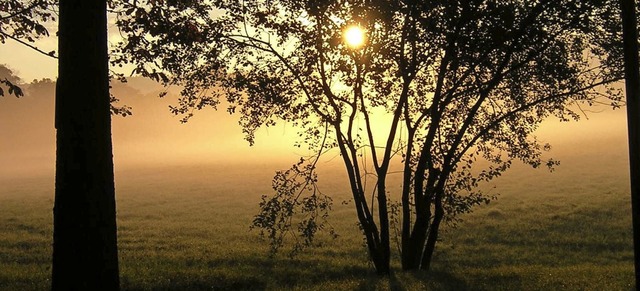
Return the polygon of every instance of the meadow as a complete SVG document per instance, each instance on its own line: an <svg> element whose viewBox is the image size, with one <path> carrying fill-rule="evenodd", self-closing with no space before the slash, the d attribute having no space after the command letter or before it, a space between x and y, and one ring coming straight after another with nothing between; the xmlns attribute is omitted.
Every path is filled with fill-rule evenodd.
<svg viewBox="0 0 640 291"><path fill-rule="evenodd" d="M388 278L377 276L369 264L351 205L344 205L340 202L348 198L341 169L327 166L320 175L322 191L335 194L331 222L341 236L336 239L320 236L319 245L294 258L281 254L270 258L267 243L258 236L258 231L248 229L261 194L270 194L270 181L273 171L285 165L263 164L201 164L129 168L116 171L121 282L123 290L423 290L631 290L633 275L629 192L623 152L568 156L555 173L517 166L486 189L500 194L497 200L463 217L457 228L448 227L442 235L430 273L401 271L396 250L393 262L394 273ZM49 283L52 228L53 176L45 172L39 175L3 178L0 182L0 290L47 290Z"/></svg>
<svg viewBox="0 0 640 291"><path fill-rule="evenodd" d="M283 128L260 132L256 146L251 148L243 141L236 121L221 112L204 112L185 125L167 113L166 105L150 94L150 98L132 98L123 103L134 106L134 116L114 119L114 153L116 176L121 283L123 290L500 290L631 290L633 282L633 260L625 121L622 112L602 112L578 123L560 124L554 122L544 123L538 134L540 139L555 146L550 154L562 163L553 173L516 164L505 175L482 187L489 193L498 195L498 199L465 215L456 228L446 227L437 246L431 273L400 271L397 249L393 249L392 274L389 278L376 276L368 260L352 205L341 204L349 195L343 169L324 161L320 163L320 185L323 193L333 195L334 205L330 220L340 236L336 239L320 236L319 246L290 259L285 253L270 258L268 243L249 228L262 194L271 195L271 179L275 170L287 168L296 158L289 147L294 130ZM53 125L53 85L49 84L39 95L3 99L0 108L0 217L0 290L48 290L50 281L55 150Z"/></svg>

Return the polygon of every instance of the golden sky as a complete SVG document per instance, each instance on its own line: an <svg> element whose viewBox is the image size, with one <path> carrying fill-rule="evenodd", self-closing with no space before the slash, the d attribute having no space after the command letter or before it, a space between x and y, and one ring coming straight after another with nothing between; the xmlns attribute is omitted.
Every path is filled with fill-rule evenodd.
<svg viewBox="0 0 640 291"><path fill-rule="evenodd" d="M277 160L286 165L295 162L297 155L309 154L305 150L292 147L296 134L296 129L289 125L283 124L273 128L261 130L258 134L255 147L250 147L244 139L236 117L229 116L222 107L220 111L207 110L200 112L187 124L178 123L179 117L172 116L168 109L168 104L176 104L175 96L162 99L157 98L157 92L150 91L133 94L120 94L123 103L132 106L134 115L126 118L114 117L113 124L114 156L116 164L219 162L239 161L245 163L268 163ZM27 96L21 99L0 98L0 135L12 138L0 138L0 165L24 166L45 165L52 170L55 151L53 122L53 91L40 93L37 98ZM623 110L612 111L606 108L599 108L603 112L590 114L590 119L579 122L562 123L552 120L544 123L537 135L542 141L551 143L554 147L554 156L574 155L586 150L598 149L623 153L626 149L626 119ZM5 64L27 83L35 79L49 78L54 79L57 74L57 61L8 39L5 44L0 46L0 64ZM46 51L54 50L57 46L55 37L37 41L36 46ZM115 42L119 36L111 28L110 41ZM50 26L50 34L55 35L55 26Z"/></svg>
<svg viewBox="0 0 640 291"><path fill-rule="evenodd" d="M26 82L30 82L35 79L49 78L54 79L57 75L57 60L48 56L46 56L11 39L7 39L5 44L0 44L0 64L5 64L11 69L18 74L21 79ZM55 37L57 30L57 22L45 24L49 32L50 37L39 40L33 45L46 52L57 50L57 38ZM120 38L119 34L115 26L115 18L110 16L108 19L109 43L116 43Z"/></svg>
<svg viewBox="0 0 640 291"><path fill-rule="evenodd" d="M7 40L5 44L0 46L0 63L6 64L10 68L25 82L29 82L35 79L49 78L54 79L57 75L57 60L39 53L31 49L12 40ZM56 50L57 42L52 38L40 41L38 41L37 46L46 51Z"/></svg>

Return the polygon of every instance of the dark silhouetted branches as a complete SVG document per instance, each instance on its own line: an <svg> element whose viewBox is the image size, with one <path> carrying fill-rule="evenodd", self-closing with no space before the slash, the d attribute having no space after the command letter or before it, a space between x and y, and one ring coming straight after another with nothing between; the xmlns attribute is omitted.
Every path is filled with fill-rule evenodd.
<svg viewBox="0 0 640 291"><path fill-rule="evenodd" d="M618 26L616 6L606 1L549 0L399 1L354 1L232 0L212 2L123 1L114 6L124 39L117 47L114 64L133 63L136 72L167 84L183 85L182 97L172 111L188 117L203 106L217 106L220 98L228 100L230 113L239 113L246 137L253 144L255 129L285 121L300 127L300 145L305 143L318 155L329 150L340 154L347 175L353 203L373 265L380 274L389 274L391 225L398 217L390 217L392 197L400 197L402 267L406 269L428 269L442 222L457 222L460 215L495 198L478 190L478 186L503 174L516 160L532 166L552 169L560 163L544 155L550 148L533 135L542 121L551 117L564 121L579 119L586 106L605 103L617 108L621 103L620 89L610 85L622 78L617 46ZM289 221L305 204L292 194L304 189L314 194L308 183L314 167L303 174L295 171L279 173L274 180L275 198L264 198L257 226L263 227L277 247L294 228ZM343 29L356 24L366 32L366 44L355 49L343 43ZM389 187L387 177L400 166L402 177L401 188ZM313 223L300 231L319 229ZM371 176L376 183L366 183Z"/></svg>
<svg viewBox="0 0 640 291"><path fill-rule="evenodd" d="M317 184L317 175L315 171L315 165L308 163L304 158L287 170L276 172L272 184L273 189L276 194L272 196L263 195L260 204L260 213L254 217L252 228L259 228L261 235L269 239L272 253L277 253L279 249L283 247L287 239L293 240L293 248L289 253L292 257L305 247L313 245L317 232L328 226L331 235L336 235L332 227L328 224L327 220L332 203L332 199L319 191Z"/></svg>
<svg viewBox="0 0 640 291"><path fill-rule="evenodd" d="M46 37L50 35L46 25L55 22L58 14L58 0L35 0L31 1L21 0L0 0L0 43L4 44L7 39L18 42L38 52L48 56L56 58L55 51L46 52L33 45L37 40Z"/></svg>
<svg viewBox="0 0 640 291"><path fill-rule="evenodd" d="M24 94L21 88L17 85L7 78L3 78L5 79L0 79L0 96L4 96L4 90L6 90L2 87L6 87L8 95L15 95L16 97L20 97L24 95Z"/></svg>
<svg viewBox="0 0 640 291"><path fill-rule="evenodd" d="M48 25L53 25L57 21L58 13L58 0L35 0L31 1L23 0L0 0L0 44L5 44L7 40L17 42L37 52L53 58L57 59L56 51L45 51L39 48L35 44L37 40L50 37ZM0 96L4 96L5 88L9 95L14 95L19 98L24 95L23 91L19 85L16 79L0 79L0 84L5 86L0 87ZM111 96L111 111L113 115L117 115L126 116L131 115L131 108L125 105L119 106L114 105L119 101L116 97ZM124 80L123 74L118 74L116 79Z"/></svg>

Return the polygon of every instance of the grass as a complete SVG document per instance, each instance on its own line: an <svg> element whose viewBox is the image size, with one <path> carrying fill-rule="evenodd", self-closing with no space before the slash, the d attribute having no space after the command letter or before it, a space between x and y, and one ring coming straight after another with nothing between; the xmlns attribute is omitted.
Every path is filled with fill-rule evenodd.
<svg viewBox="0 0 640 291"><path fill-rule="evenodd" d="M309 250L293 259L284 256L268 257L268 244L248 228L261 194L270 194L270 180L275 167L270 165L250 166L187 166L121 170L116 174L121 279L123 290L239 290L243 289L320 290L631 290L633 280L633 260L629 198L626 169L619 158L613 162L606 155L595 161L569 160L554 174L517 167L486 189L500 193L499 199L463 217L464 221L456 228L446 228L438 245L431 273L400 271L398 254L394 252L392 277L377 277L368 262L351 205L341 205L341 201L347 198L341 172L327 171L320 175L323 192L336 194L331 221L341 235L335 240L320 238L321 246ZM53 175L5 178L0 181L0 290L46 290L49 284L52 229Z"/></svg>

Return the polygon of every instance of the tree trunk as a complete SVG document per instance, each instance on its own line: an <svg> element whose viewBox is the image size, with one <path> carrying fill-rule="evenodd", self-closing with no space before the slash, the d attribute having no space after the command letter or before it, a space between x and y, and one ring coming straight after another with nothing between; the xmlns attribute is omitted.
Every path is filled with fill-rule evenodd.
<svg viewBox="0 0 640 291"><path fill-rule="evenodd" d="M380 225L380 243L379 248L381 265L385 266L378 272L387 275L390 273L390 237L389 228L390 230L389 222L386 189L386 169L382 169L379 174L378 187L377 186L378 196L378 210Z"/></svg>
<svg viewBox="0 0 640 291"><path fill-rule="evenodd" d="M429 228L429 216L424 212L416 212L416 220L410 235L405 242L403 241L401 258L403 270L417 270L420 266L420 260L422 256L422 252L426 241L426 235Z"/></svg>
<svg viewBox="0 0 640 291"><path fill-rule="evenodd" d="M59 71L56 93L56 120L57 138L54 222L52 290L119 290L114 183L109 100L106 1L60 0L59 9Z"/></svg>
<svg viewBox="0 0 640 291"><path fill-rule="evenodd" d="M436 201L436 207L433 221L430 226L429 233L426 243L422 252L421 262L420 269L428 271L432 260L435 247L439 233L439 228L444 215L444 211L441 202ZM442 199L440 196L435 199Z"/></svg>
<svg viewBox="0 0 640 291"><path fill-rule="evenodd" d="M629 146L630 168L631 187L632 215L634 250L635 277L636 289L640 284L640 131L640 79L638 49L638 37L636 16L635 9L635 1L631 0L621 0L620 3L622 15L624 47L625 71L625 84L627 104L628 138Z"/></svg>

